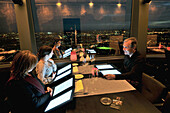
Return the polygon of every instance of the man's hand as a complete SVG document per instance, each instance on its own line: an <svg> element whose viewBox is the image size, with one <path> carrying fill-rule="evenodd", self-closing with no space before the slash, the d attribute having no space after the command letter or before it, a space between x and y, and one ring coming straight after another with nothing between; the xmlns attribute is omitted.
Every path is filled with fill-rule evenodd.
<svg viewBox="0 0 170 113"><path fill-rule="evenodd" d="M104 75L105 78L111 80L111 79L115 79L115 75L113 74L108 74Z"/></svg>

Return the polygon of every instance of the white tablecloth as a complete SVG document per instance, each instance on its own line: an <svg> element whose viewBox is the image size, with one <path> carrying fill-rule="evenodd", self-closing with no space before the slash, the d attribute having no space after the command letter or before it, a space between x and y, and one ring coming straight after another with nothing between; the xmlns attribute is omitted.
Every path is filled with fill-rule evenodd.
<svg viewBox="0 0 170 113"><path fill-rule="evenodd" d="M103 78L99 78L95 77L97 78L90 78L84 79L82 80L83 86L83 90L78 91L80 92L75 93L75 97L81 97L86 96L97 95L101 94L114 93L123 92L127 91L136 90L134 87L125 80L108 80ZM75 87L78 87L78 85L77 83Z"/></svg>

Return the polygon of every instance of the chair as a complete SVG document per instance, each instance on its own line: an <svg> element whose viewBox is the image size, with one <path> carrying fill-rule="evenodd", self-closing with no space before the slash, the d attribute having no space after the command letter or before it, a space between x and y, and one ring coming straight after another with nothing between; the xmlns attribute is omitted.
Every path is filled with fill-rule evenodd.
<svg viewBox="0 0 170 113"><path fill-rule="evenodd" d="M166 49L165 50L165 55L167 62L168 68L170 71L170 51Z"/></svg>
<svg viewBox="0 0 170 113"><path fill-rule="evenodd" d="M170 71L170 50L166 49L165 50L165 55L167 63L168 70L168 74ZM167 81L170 82L170 76L167 76Z"/></svg>
<svg viewBox="0 0 170 113"><path fill-rule="evenodd" d="M123 46L123 40L122 42L118 42L120 51L121 56L122 55L124 55Z"/></svg>
<svg viewBox="0 0 170 113"><path fill-rule="evenodd" d="M145 73L142 73L142 92L141 90L142 96L143 94L145 98L146 97L151 103L156 104L161 103L163 98L164 100L167 94L167 89L165 85L164 85L160 82L154 78L150 76Z"/></svg>
<svg viewBox="0 0 170 113"><path fill-rule="evenodd" d="M167 95L164 103L161 111L163 112L161 113L170 113L170 93L169 91Z"/></svg>
<svg viewBox="0 0 170 113"><path fill-rule="evenodd" d="M4 68L0 68L0 73L1 77L0 82L0 93L1 91L0 96L0 106L2 107L1 111L4 113L9 113L10 109L8 105L6 100L4 99L6 99L6 95L5 90L6 83L10 77L10 67L2 67Z"/></svg>

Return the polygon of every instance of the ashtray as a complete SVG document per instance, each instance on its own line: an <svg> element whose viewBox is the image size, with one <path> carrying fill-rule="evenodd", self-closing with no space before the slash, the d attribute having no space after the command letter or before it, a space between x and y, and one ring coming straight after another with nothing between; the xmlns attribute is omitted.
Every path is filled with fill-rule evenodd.
<svg viewBox="0 0 170 113"><path fill-rule="evenodd" d="M73 63L72 66L77 66L79 64L77 63Z"/></svg>
<svg viewBox="0 0 170 113"><path fill-rule="evenodd" d="M84 75L80 74L76 74L75 77L75 79L80 79L84 77Z"/></svg>
<svg viewBox="0 0 170 113"><path fill-rule="evenodd" d="M100 102L104 105L109 105L113 102L112 101L109 97L102 97L100 100Z"/></svg>

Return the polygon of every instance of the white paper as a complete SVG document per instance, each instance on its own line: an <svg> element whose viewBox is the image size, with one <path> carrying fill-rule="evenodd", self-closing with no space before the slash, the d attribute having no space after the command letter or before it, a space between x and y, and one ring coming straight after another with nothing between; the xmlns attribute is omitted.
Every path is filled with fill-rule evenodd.
<svg viewBox="0 0 170 113"><path fill-rule="evenodd" d="M57 75L58 75L69 69L71 69L71 64L68 65L64 67L59 70L58 69Z"/></svg>
<svg viewBox="0 0 170 113"><path fill-rule="evenodd" d="M103 75L110 74L121 74L118 70L114 69L115 70L106 70L100 71Z"/></svg>
<svg viewBox="0 0 170 113"><path fill-rule="evenodd" d="M45 112L46 112L51 109L58 106L71 99L72 91L71 89L70 91L69 91L58 97L50 101L50 102L45 110Z"/></svg>
<svg viewBox="0 0 170 113"><path fill-rule="evenodd" d="M93 49L89 49L86 51L89 51L91 53L95 53L97 52Z"/></svg>
<svg viewBox="0 0 170 113"><path fill-rule="evenodd" d="M71 52L72 48L70 48L64 51L66 52L64 53Z"/></svg>
<svg viewBox="0 0 170 113"><path fill-rule="evenodd" d="M97 65L95 66L99 69L106 69L115 68L109 64L105 64L107 65Z"/></svg>
<svg viewBox="0 0 170 113"><path fill-rule="evenodd" d="M54 90L53 96L57 95L58 94L68 88L72 86L73 86L73 78L71 78L69 79L55 87Z"/></svg>
<svg viewBox="0 0 170 113"><path fill-rule="evenodd" d="M54 81L56 81L70 74L71 74L71 70L70 70L66 71L66 72L62 74L57 76Z"/></svg>
<svg viewBox="0 0 170 113"><path fill-rule="evenodd" d="M103 78L99 78L95 77L97 78L91 78L83 79L82 82L83 80L83 85L88 93L87 94L83 94L75 95L75 97L81 97L85 96L98 95L103 94L116 93L129 91L134 90L136 90L132 85L125 80L108 80Z"/></svg>
<svg viewBox="0 0 170 113"><path fill-rule="evenodd" d="M63 58L65 58L69 56L70 56L71 52L72 51L65 53L63 56Z"/></svg>

